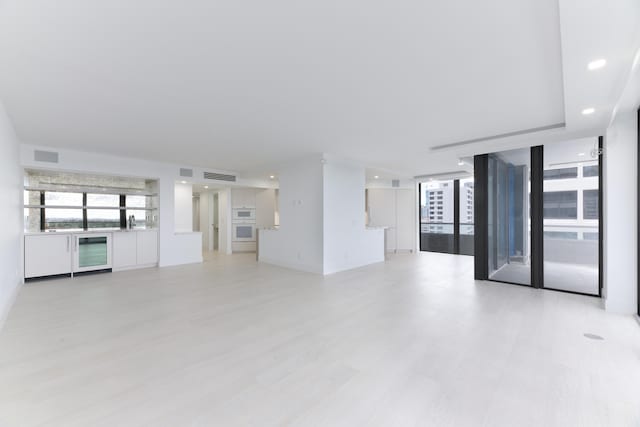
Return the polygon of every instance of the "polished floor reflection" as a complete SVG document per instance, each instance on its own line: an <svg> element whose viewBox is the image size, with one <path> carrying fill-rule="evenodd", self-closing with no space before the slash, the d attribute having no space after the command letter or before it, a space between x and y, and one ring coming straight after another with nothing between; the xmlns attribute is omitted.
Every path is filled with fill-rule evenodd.
<svg viewBox="0 0 640 427"><path fill-rule="evenodd" d="M590 265L585 265L558 263L545 261L544 264L545 277L544 288L553 289L592 295L598 295L598 268ZM530 267L520 264L513 263L505 265L491 275L491 280L510 283L524 283L530 279L531 272Z"/></svg>
<svg viewBox="0 0 640 427"><path fill-rule="evenodd" d="M490 282L473 281L473 257L428 253L392 255L387 262L325 277L255 263L253 255L209 256L204 264L96 275L24 285L0 336L0 425L13 426L360 426L624 426L640 424L640 363L640 328L634 317L609 314L600 308L600 299ZM588 339L585 334L601 336L604 340Z"/></svg>

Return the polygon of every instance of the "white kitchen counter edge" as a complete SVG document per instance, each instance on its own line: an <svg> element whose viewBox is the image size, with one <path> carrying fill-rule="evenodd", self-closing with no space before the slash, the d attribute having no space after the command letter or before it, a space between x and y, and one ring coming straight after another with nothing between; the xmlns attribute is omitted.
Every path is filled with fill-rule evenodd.
<svg viewBox="0 0 640 427"><path fill-rule="evenodd" d="M131 230L127 229L105 229L99 230L95 229L91 230L85 230L63 231L46 231L28 232L24 232L24 236L41 235L59 235L82 234L93 234L116 233L146 232L156 231L160 230L157 228L151 228L149 229L135 229Z"/></svg>

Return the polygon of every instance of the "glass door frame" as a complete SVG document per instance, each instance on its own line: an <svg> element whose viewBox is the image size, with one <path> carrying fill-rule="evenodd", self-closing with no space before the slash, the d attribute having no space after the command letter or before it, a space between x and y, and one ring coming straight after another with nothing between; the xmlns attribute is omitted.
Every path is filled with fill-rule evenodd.
<svg viewBox="0 0 640 427"><path fill-rule="evenodd" d="M531 285L525 285L517 283L493 280L489 278L488 236L489 194L488 182L489 168L489 154L474 155L474 220L475 226L474 259L474 280L485 280L556 291L595 297L602 297L603 281L603 180L602 169L603 137L599 135L598 140L599 153L598 160L598 217L598 246L599 250L598 259L598 295L594 294L544 287L544 205L543 201L544 167L544 146L535 146L530 148L531 164L530 178L531 184L530 204L531 214L530 220L531 226L530 236L531 248ZM637 308L640 315L640 301ZM637 161L640 166L640 153ZM638 283L640 293L640 277ZM640 121L640 109L638 115ZM640 184L640 175L638 179Z"/></svg>

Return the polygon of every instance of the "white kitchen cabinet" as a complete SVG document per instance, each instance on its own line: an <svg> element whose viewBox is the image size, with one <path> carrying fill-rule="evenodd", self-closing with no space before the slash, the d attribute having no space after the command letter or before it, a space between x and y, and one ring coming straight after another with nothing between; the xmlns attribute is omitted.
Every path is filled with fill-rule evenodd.
<svg viewBox="0 0 640 427"><path fill-rule="evenodd" d="M392 252L397 250L396 208L395 197L395 189L389 189L381 188L379 189L368 189L368 198L369 226L374 227L387 227L386 251Z"/></svg>
<svg viewBox="0 0 640 427"><path fill-rule="evenodd" d="M415 246L415 235L417 219L416 214L417 214L415 192L411 189L396 189L396 228L397 250L412 250Z"/></svg>
<svg viewBox="0 0 640 427"><path fill-rule="evenodd" d="M256 193L254 189L232 189L232 208L255 208L256 204Z"/></svg>
<svg viewBox="0 0 640 427"><path fill-rule="evenodd" d="M158 234L157 230L141 230L137 232L137 265L149 265L158 263Z"/></svg>
<svg viewBox="0 0 640 427"><path fill-rule="evenodd" d="M256 191L256 228L270 228L275 225L276 199L276 189L265 189Z"/></svg>
<svg viewBox="0 0 640 427"><path fill-rule="evenodd" d="M113 269L123 269L135 267L137 264L137 232L115 232L113 235Z"/></svg>
<svg viewBox="0 0 640 427"><path fill-rule="evenodd" d="M369 219L369 226L376 227L388 227L387 232L387 252L404 251L412 251L415 246L415 237L417 220L416 216L417 206L415 198L415 193L412 189L396 188L372 188L367 190L368 209Z"/></svg>
<svg viewBox="0 0 640 427"><path fill-rule="evenodd" d="M73 235L65 234L57 235L51 233L39 235L29 235L25 236L25 278L30 278L72 273L72 260L71 253L73 241L72 240Z"/></svg>

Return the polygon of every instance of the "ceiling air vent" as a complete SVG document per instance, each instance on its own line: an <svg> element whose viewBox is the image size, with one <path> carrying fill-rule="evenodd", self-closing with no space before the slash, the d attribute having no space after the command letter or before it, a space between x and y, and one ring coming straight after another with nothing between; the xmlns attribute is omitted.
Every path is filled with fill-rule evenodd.
<svg viewBox="0 0 640 427"><path fill-rule="evenodd" d="M204 178L209 180L213 180L226 181L235 182L236 180L236 176L232 175L224 174L209 172L204 172Z"/></svg>
<svg viewBox="0 0 640 427"><path fill-rule="evenodd" d="M180 168L180 176L183 177L193 177L193 169L185 168Z"/></svg>
<svg viewBox="0 0 640 427"><path fill-rule="evenodd" d="M392 187L396 188L400 187L400 180L398 179L393 179L392 182Z"/></svg>
<svg viewBox="0 0 640 427"><path fill-rule="evenodd" d="M57 152L46 151L38 150L34 150L34 160L39 162L58 163L59 161L59 153Z"/></svg>

